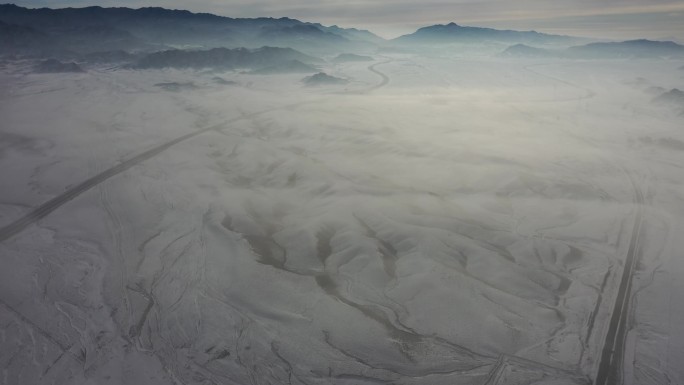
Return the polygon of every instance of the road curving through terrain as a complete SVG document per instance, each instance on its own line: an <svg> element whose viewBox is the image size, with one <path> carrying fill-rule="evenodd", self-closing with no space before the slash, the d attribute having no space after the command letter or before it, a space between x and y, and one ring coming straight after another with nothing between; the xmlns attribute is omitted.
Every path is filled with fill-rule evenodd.
<svg viewBox="0 0 684 385"><path fill-rule="evenodd" d="M207 132L223 129L226 125L249 119L281 109L294 108L307 104L321 102L320 100L313 102L304 102L252 113L244 115L207 127L189 133L163 143L103 171L70 188L62 194L58 195L34 208L29 213L0 229L0 242L4 242L17 235L36 222L85 192L113 177L157 155L175 145ZM384 61L369 66L368 70L380 76L382 81L360 93L367 93L389 84L389 77L376 69L376 66L390 62Z"/></svg>

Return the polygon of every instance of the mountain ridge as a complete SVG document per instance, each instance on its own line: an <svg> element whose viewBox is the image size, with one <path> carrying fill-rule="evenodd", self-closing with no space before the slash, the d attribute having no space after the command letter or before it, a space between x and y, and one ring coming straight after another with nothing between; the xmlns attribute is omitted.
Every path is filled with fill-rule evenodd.
<svg viewBox="0 0 684 385"><path fill-rule="evenodd" d="M433 43L443 44L448 43L493 41L502 42L515 42L522 43L526 42L547 43L566 43L581 40L580 38L562 35L556 35L543 33L531 30L531 31L504 30L481 27L463 26L453 22L446 24L439 24L423 27L410 34L400 36L392 40L392 42L408 44Z"/></svg>
<svg viewBox="0 0 684 385"><path fill-rule="evenodd" d="M176 48L185 46L209 48L220 47L236 48L240 47L257 48L266 45L278 45L311 51L327 51L337 47L355 50L372 49L385 39L364 30L346 29L335 26L327 27L317 23L311 23L285 17L234 18L207 13L194 13L189 11L156 7L131 8L125 7L105 7L95 6L79 8L27 8L12 4L0 4L0 22L31 28L51 38L26 48L38 50L44 49L58 40L63 49L84 53L107 50L128 49L143 50ZM84 34L85 44L76 44L68 39L71 32L87 28L130 35L131 42L125 48L120 41L96 42Z"/></svg>
<svg viewBox="0 0 684 385"><path fill-rule="evenodd" d="M151 53L143 57L136 63L129 67L139 69L184 68L200 69L207 68L227 70L242 69L248 69L261 70L275 66L290 65L294 62L302 63L297 68L311 70L312 67L304 63L316 63L321 60L290 48L268 47L262 47L257 49L238 48L234 49L222 48L214 48L207 50L169 50Z"/></svg>

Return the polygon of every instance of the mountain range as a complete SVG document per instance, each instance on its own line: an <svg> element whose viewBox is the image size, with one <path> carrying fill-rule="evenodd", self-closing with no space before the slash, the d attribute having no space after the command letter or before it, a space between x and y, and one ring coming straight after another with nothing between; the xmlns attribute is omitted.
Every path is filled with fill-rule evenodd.
<svg viewBox="0 0 684 385"><path fill-rule="evenodd" d="M283 46L315 52L325 52L331 48L353 50L373 49L383 39L367 31L341 28L336 26L328 27L315 23L307 23L288 18L267 18L237 19L209 14L159 8L142 8L138 9L93 7L53 9L46 8L30 9L11 4L1 4L0 9L0 30L2 34L0 42L5 50L10 49L21 52L36 53L55 50L56 45L61 49L81 53L114 50L154 50L185 47L206 48L224 47L231 48L257 48L265 45Z"/></svg>
<svg viewBox="0 0 684 385"><path fill-rule="evenodd" d="M137 9L92 7L51 9L47 8L32 9L10 4L1 4L0 9L0 28L3 32L1 46L23 52L42 52L60 49L81 53L115 50L156 50L172 48L207 48L224 47L228 48L274 46L289 47L313 53L350 51L372 53L380 46L394 45L439 44L457 42L485 42L490 41L544 44L549 43L569 43L578 40L571 37L545 34L533 31L515 31L461 26L454 23L424 27L411 34L388 41L366 30L328 26L286 18L232 18L210 14L151 7Z"/></svg>
<svg viewBox="0 0 684 385"><path fill-rule="evenodd" d="M139 68L177 67L250 68L256 71L266 68L258 57L266 52L273 54L268 66L305 72L317 70L310 65L313 56L338 56L332 60L336 63L373 60L370 54L381 52L416 52L427 48L440 53L446 49L455 52L465 52L473 47L488 46L498 50L510 45L501 55L508 57L592 58L684 57L684 46L668 41L633 40L622 42L591 42L587 39L529 31L519 31L463 26L453 23L423 27L412 33L388 41L368 31L301 21L289 18L235 18L154 7L137 9L92 7L52 9L48 8L32 9L10 4L0 4L0 55L17 55L92 63L132 63ZM289 48L306 57L294 57L291 51L274 51L273 47ZM239 60L256 60L247 66Z"/></svg>

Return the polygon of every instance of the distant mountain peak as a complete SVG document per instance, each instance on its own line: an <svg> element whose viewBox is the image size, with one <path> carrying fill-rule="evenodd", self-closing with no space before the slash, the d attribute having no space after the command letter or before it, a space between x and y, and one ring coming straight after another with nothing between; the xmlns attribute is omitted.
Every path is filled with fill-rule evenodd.
<svg viewBox="0 0 684 385"><path fill-rule="evenodd" d="M566 43L580 39L566 36L546 34L533 31L500 30L490 28L465 26L459 25L454 22L446 24L441 24L424 27L411 34L401 36L393 41L404 43L436 43L441 44L448 43L471 42L492 42L519 43L535 43L539 44L554 43Z"/></svg>
<svg viewBox="0 0 684 385"><path fill-rule="evenodd" d="M309 86L326 85L347 84L348 80L329 75L323 72L319 72L319 73L306 77L301 81L305 84Z"/></svg>

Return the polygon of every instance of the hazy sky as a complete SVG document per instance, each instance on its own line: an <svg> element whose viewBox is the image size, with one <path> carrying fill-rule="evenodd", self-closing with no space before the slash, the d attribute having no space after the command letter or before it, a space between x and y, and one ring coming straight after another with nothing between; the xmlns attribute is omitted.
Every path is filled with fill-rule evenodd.
<svg viewBox="0 0 684 385"><path fill-rule="evenodd" d="M652 38L675 37L684 41L684 1L680 0L440 0L198 0L187 1L175 0L150 0L144 1L126 0L14 0L16 4L31 7L76 7L93 5L138 7L149 6L184 9L199 12L209 12L232 17L285 16L307 21L321 22L326 25L337 24L341 26L369 29L385 37L392 37L411 32L420 27L433 24L455 22L459 24L528 30L533 29L544 32L615 38L627 38L646 37Z"/></svg>

